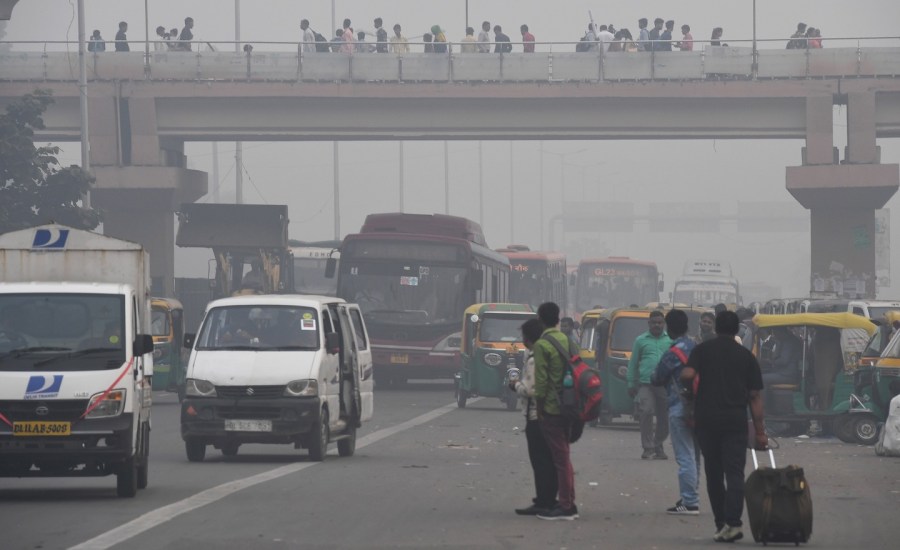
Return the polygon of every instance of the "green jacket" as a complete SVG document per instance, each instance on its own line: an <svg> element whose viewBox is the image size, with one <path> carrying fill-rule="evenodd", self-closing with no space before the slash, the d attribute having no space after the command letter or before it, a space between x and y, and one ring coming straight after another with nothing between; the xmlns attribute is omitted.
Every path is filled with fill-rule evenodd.
<svg viewBox="0 0 900 550"><path fill-rule="evenodd" d="M663 354L672 346L673 342L664 331L659 337L653 337L648 330L642 334L635 340L628 366L627 380L629 389L636 388L641 384L650 384L652 376Z"/></svg>
<svg viewBox="0 0 900 550"><path fill-rule="evenodd" d="M559 393L562 382L564 362L564 358L550 342L544 341L544 337L554 338L562 345L563 349L569 349L569 338L557 328L551 328L544 331L541 338L533 345L534 367L534 397L537 402L543 402L543 412L556 415L560 414Z"/></svg>

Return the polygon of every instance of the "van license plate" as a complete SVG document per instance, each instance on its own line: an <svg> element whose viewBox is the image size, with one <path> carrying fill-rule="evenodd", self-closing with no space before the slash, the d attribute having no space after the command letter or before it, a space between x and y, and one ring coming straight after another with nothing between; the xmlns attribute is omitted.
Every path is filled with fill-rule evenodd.
<svg viewBox="0 0 900 550"><path fill-rule="evenodd" d="M389 361L393 364L409 364L409 359L407 354L392 354Z"/></svg>
<svg viewBox="0 0 900 550"><path fill-rule="evenodd" d="M225 420L225 424L224 429L227 431L262 432L272 432L272 420Z"/></svg>
<svg viewBox="0 0 900 550"><path fill-rule="evenodd" d="M13 422L13 436L67 436L71 435L71 422L36 421Z"/></svg>

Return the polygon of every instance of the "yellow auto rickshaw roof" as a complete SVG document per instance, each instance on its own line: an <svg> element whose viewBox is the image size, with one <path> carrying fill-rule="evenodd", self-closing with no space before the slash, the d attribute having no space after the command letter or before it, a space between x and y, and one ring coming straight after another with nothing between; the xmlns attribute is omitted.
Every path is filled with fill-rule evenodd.
<svg viewBox="0 0 900 550"><path fill-rule="evenodd" d="M788 314L758 314L753 317L754 324L761 328L792 326L820 326L838 328L856 328L866 330L870 336L875 333L877 326L865 317L848 312L838 313L810 313Z"/></svg>
<svg viewBox="0 0 900 550"><path fill-rule="evenodd" d="M582 320L589 318L600 318L607 309L605 308L599 308L597 309L593 309L585 311L582 315Z"/></svg>
<svg viewBox="0 0 900 550"><path fill-rule="evenodd" d="M467 317L472 314L480 314L491 311L506 312L534 312L533 308L529 305L525 304L499 303L478 303L467 307L463 315Z"/></svg>
<svg viewBox="0 0 900 550"><path fill-rule="evenodd" d="M184 310L181 302L176 299L172 298L155 297L151 297L151 307L164 307L171 310L175 309L179 309Z"/></svg>
<svg viewBox="0 0 900 550"><path fill-rule="evenodd" d="M900 320L900 310L889 310L883 314L883 318L890 324Z"/></svg>

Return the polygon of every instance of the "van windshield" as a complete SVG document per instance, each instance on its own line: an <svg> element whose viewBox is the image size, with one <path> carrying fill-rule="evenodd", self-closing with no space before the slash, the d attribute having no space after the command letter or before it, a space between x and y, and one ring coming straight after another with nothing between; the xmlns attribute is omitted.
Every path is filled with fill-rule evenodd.
<svg viewBox="0 0 900 550"><path fill-rule="evenodd" d="M319 318L317 310L305 307L266 305L242 306L217 307L210 310L205 319L197 340L197 350L240 350L263 351L305 350L317 350L322 346L319 334Z"/></svg>

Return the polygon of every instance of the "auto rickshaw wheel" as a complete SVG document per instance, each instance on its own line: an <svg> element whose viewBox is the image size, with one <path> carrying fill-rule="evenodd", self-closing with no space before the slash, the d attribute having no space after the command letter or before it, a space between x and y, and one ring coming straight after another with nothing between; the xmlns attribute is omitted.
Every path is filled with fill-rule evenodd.
<svg viewBox="0 0 900 550"><path fill-rule="evenodd" d="M867 414L858 414L853 424L853 434L857 442L864 445L874 445L878 438L878 432L877 421L874 416Z"/></svg>
<svg viewBox="0 0 900 550"><path fill-rule="evenodd" d="M839 415L835 418L832 424L833 433L840 440L845 443L856 443L857 441L854 434L854 425L856 421L856 418L848 413Z"/></svg>
<svg viewBox="0 0 900 550"><path fill-rule="evenodd" d="M468 392L457 385L456 390L456 395L455 395L458 408L466 408L466 401L468 397Z"/></svg>

